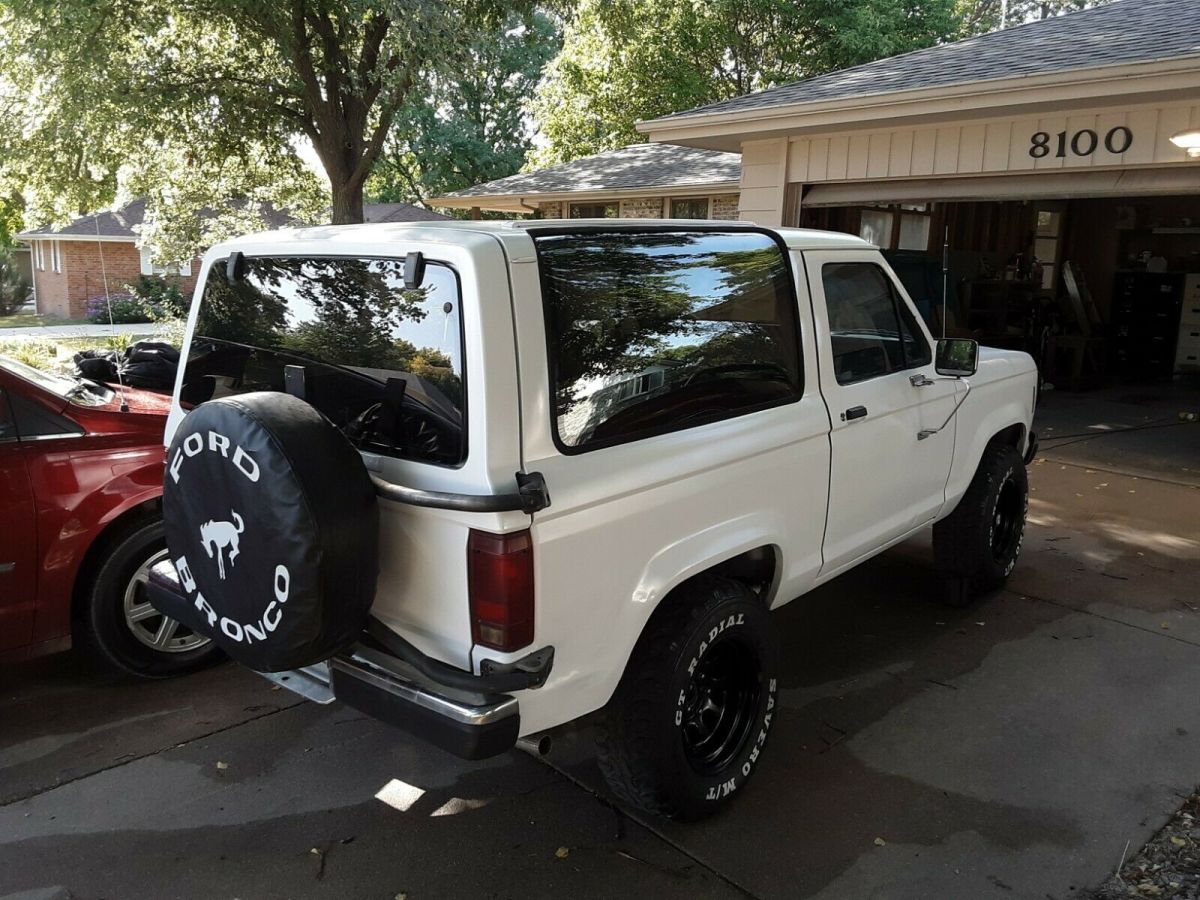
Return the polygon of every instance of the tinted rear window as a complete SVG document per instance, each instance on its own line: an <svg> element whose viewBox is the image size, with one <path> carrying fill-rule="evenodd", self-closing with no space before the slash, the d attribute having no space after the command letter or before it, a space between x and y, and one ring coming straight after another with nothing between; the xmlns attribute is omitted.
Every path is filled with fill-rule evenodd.
<svg viewBox="0 0 1200 900"><path fill-rule="evenodd" d="M230 284L221 261L213 266L206 281L181 391L181 402L190 406L215 398L262 390L286 390L285 366L296 366L303 378L305 398L341 428L361 449L445 465L457 465L465 458L465 393L459 288L453 270L430 262L420 289L404 288L404 260L375 258L246 257L244 279Z"/></svg>
<svg viewBox="0 0 1200 900"><path fill-rule="evenodd" d="M602 446L712 422L797 399L802 391L796 303L789 267L781 249L769 235L756 232L621 232L535 235L544 297L557 440L564 451Z"/></svg>

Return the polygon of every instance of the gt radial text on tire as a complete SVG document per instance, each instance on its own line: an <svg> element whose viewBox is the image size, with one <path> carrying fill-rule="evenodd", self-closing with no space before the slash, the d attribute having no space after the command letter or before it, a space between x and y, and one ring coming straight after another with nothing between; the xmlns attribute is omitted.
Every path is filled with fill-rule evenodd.
<svg viewBox="0 0 1200 900"><path fill-rule="evenodd" d="M765 604L746 586L735 580L705 576L683 587L654 615L634 649L619 686L597 725L598 762L612 790L622 800L648 812L678 819L696 819L718 812L745 786L759 764L775 714L775 653Z"/></svg>
<svg viewBox="0 0 1200 900"><path fill-rule="evenodd" d="M358 639L367 622L378 575L379 518L374 489L359 453L336 427L311 405L286 393L258 392L206 402L194 409L179 426L168 450L163 499L167 543L185 596L154 597L159 609L209 637L230 656L252 669L268 673L299 668L325 660L345 650Z"/></svg>
<svg viewBox="0 0 1200 900"><path fill-rule="evenodd" d="M1028 484L1026 468L1018 451L1010 445L990 444L986 450L970 486L953 513L933 526L933 542L936 564L949 581L947 600L955 606L970 602L978 593L996 589L1004 584L1015 566L1022 546L1028 506Z"/></svg>
<svg viewBox="0 0 1200 900"><path fill-rule="evenodd" d="M156 516L137 520L112 536L102 564L86 587L79 631L80 643L102 662L120 671L146 678L161 678L196 671L220 659L222 654L208 637L155 610L148 602L145 587L149 567L167 556L162 520Z"/></svg>

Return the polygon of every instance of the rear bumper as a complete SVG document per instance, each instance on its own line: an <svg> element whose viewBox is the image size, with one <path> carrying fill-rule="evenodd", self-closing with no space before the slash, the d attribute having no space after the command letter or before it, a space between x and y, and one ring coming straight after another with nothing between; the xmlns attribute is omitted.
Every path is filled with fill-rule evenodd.
<svg viewBox="0 0 1200 900"><path fill-rule="evenodd" d="M508 692L539 687L547 678L553 663L553 648L545 647L509 665L483 660L481 676L455 668L426 655L378 621L372 620L354 648L327 661L298 670L262 674L268 679L312 701L325 704L337 699L375 718L401 728L438 747L466 759L482 759L505 752L515 744L520 730L519 702ZM147 590L153 605L182 596L178 576L170 562L161 562L151 570Z"/></svg>
<svg viewBox="0 0 1200 900"><path fill-rule="evenodd" d="M509 750L515 744L520 728L519 702L507 694L473 698L444 696L405 677L377 653L365 648L359 652L343 655L304 669L279 673L261 673L265 678L314 702L329 703L336 699L374 718L400 728L429 743L464 759L476 760L494 756Z"/></svg>

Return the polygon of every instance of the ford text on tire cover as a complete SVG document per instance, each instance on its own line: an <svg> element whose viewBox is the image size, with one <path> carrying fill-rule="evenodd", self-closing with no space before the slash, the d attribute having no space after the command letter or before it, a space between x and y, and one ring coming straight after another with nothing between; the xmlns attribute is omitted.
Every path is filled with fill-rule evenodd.
<svg viewBox="0 0 1200 900"><path fill-rule="evenodd" d="M170 560L151 571L151 601L244 664L319 702L340 700L466 758L486 757L594 711L599 765L620 800L664 816L693 819L718 811L748 789L781 713L772 611L923 528L931 528L946 603L981 602L1016 566L1024 532L1037 372L1029 356L935 337L876 248L848 235L725 222L545 221L365 226L255 235L216 246L205 257L168 428L164 504Z"/></svg>

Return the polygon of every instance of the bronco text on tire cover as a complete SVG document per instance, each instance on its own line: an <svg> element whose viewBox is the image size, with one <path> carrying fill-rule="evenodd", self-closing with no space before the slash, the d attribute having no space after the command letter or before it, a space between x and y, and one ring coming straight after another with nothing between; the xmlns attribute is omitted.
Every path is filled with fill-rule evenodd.
<svg viewBox="0 0 1200 900"><path fill-rule="evenodd" d="M307 403L286 394L263 392L203 403L188 415L176 433L168 452L163 501L167 543L185 597L160 601L163 612L211 638L232 657L257 671L283 671L319 662L348 648L362 632L373 600L378 569L378 514L374 491L357 451L329 421Z"/></svg>

